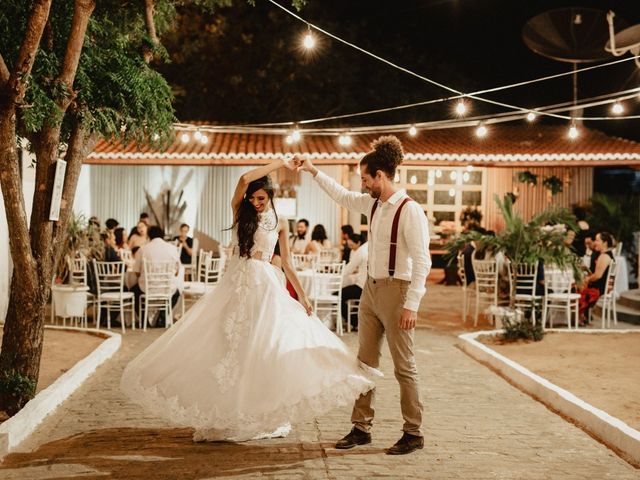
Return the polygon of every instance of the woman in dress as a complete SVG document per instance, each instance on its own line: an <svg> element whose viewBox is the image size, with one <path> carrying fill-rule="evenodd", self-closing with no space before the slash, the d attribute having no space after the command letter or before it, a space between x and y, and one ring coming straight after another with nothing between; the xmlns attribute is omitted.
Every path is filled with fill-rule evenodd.
<svg viewBox="0 0 640 480"><path fill-rule="evenodd" d="M133 401L177 424L195 428L194 441L226 440L239 441L281 435L287 424L328 412L338 406L351 404L356 398L375 386L368 376L378 373L365 368L348 349L315 315L290 262L287 222L277 217L273 202L273 189L267 174L283 166L294 168L291 163L280 160L246 173L240 178L232 200L235 221L232 229L234 252L224 276L214 290L204 296L173 326L126 367L120 386ZM283 271L298 293L299 302L293 299L284 288L276 268L270 263L276 242L280 247Z"/></svg>
<svg viewBox="0 0 640 480"><path fill-rule="evenodd" d="M607 232L601 232L596 235L594 246L595 251L599 254L595 263L595 270L584 278L583 287L580 293L579 308L581 323L587 323L589 315L589 309L595 305L600 297L605 293L607 280L610 266L614 259L613 250L615 243L613 236Z"/></svg>
<svg viewBox="0 0 640 480"><path fill-rule="evenodd" d="M305 254L318 254L321 249L331 248L332 245L330 241L327 236L326 231L323 225L319 224L314 227L312 233L311 240L307 246L305 250Z"/></svg>

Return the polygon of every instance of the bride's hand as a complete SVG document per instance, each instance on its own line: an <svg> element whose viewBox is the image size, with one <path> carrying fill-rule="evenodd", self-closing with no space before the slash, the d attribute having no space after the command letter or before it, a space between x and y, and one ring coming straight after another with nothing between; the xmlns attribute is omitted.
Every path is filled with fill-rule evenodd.
<svg viewBox="0 0 640 480"><path fill-rule="evenodd" d="M283 165L288 169L293 171L297 171L301 165L302 165L303 161L298 155L287 155L283 160Z"/></svg>
<svg viewBox="0 0 640 480"><path fill-rule="evenodd" d="M313 313L313 309L311 304L307 297L306 296L303 298L299 299L300 304L304 307L308 316L311 316Z"/></svg>

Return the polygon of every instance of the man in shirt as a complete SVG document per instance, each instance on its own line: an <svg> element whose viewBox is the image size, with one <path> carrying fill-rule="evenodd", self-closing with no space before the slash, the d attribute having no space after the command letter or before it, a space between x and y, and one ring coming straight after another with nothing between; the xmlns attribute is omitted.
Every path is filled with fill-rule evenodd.
<svg viewBox="0 0 640 480"><path fill-rule="evenodd" d="M350 322L353 330L357 332L357 317L349 318L347 302L353 299L360 299L366 282L367 276L368 244L364 242L361 234L350 233L347 240L347 245L351 252L350 256L350 260L343 269L342 300L341 310L342 316Z"/></svg>
<svg viewBox="0 0 640 480"><path fill-rule="evenodd" d="M296 232L292 236L290 240L291 253L304 254L307 246L310 240L309 237L309 221L303 218L298 221L296 225Z"/></svg>
<svg viewBox="0 0 640 480"><path fill-rule="evenodd" d="M175 274L172 287L172 307L176 304L180 295L178 288L178 274L180 270L180 259L177 248L164 240L164 232L160 226L150 226L148 232L150 242L141 247L137 255L134 263L133 270L138 277L138 282L132 289L135 295L136 307L136 311L139 311L140 296L146 291L146 282L144 273L143 262L145 259L149 262L175 262ZM155 326L164 327L164 312L163 311L160 319Z"/></svg>
<svg viewBox="0 0 640 480"><path fill-rule="evenodd" d="M403 436L397 443L387 450L387 454L407 454L423 447L424 442L421 430L423 405L420 400L417 369L413 350L414 332L420 300L426 291L425 284L431 265L428 247L429 237L427 220L420 206L415 202L409 200L404 190L399 190L394 183L396 169L403 159L402 145L395 136L380 137L372 145L373 150L365 155L360 162L362 185L369 193L364 194L347 190L333 179L318 171L310 161L297 159L301 169L310 172L323 190L339 204L346 208L368 216L369 229L368 276L361 298L359 313L359 360L374 368L379 366L382 342L386 335L395 370L395 375L400 385L401 408L404 420ZM370 431L374 416L374 390L356 399L351 419L354 426L351 432L336 443L336 448L345 449L372 442ZM395 230L397 237L395 242L390 241Z"/></svg>

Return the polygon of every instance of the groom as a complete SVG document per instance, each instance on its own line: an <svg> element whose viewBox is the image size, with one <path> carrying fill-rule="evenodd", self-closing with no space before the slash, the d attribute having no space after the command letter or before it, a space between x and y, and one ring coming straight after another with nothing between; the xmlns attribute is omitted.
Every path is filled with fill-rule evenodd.
<svg viewBox="0 0 640 480"><path fill-rule="evenodd" d="M359 316L359 361L378 369L383 338L386 335L394 366L395 375L400 386L401 409L404 420L403 437L386 452L390 455L407 454L424 447L424 440L421 430L423 406L420 400L417 369L413 349L417 312L421 299L426 291L425 284L431 265L428 247L429 237L427 220L420 206L394 185L395 169L403 162L403 151L399 140L393 136L385 136L373 142L372 150L360 160L362 186L370 193L366 194L349 191L316 168L309 160L299 160L301 169L311 173L322 189L341 206L368 216L369 231L368 276L360 301ZM350 433L336 443L337 449L348 449L371 442L371 429L374 416L374 390L356 399L351 419L354 426Z"/></svg>

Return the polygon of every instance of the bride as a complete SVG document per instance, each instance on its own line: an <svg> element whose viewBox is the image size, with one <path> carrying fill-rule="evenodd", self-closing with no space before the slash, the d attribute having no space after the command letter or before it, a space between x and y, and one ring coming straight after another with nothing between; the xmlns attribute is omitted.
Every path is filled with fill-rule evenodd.
<svg viewBox="0 0 640 480"><path fill-rule="evenodd" d="M268 174L283 166L294 170L293 160L280 160L245 173L238 182L231 204L234 214L233 236L234 252L224 276L214 290L204 296L172 327L145 350L125 368L120 387L135 402L176 424L195 428L194 441L223 440L240 441L286 434L289 423L320 415L340 406L352 404L355 398L375 387L369 377L378 373L366 369L347 348L315 315L290 262L288 222L278 218L273 201L274 192ZM282 285L278 271L270 263L275 244L279 244L285 274L298 294L299 302L293 299Z"/></svg>

